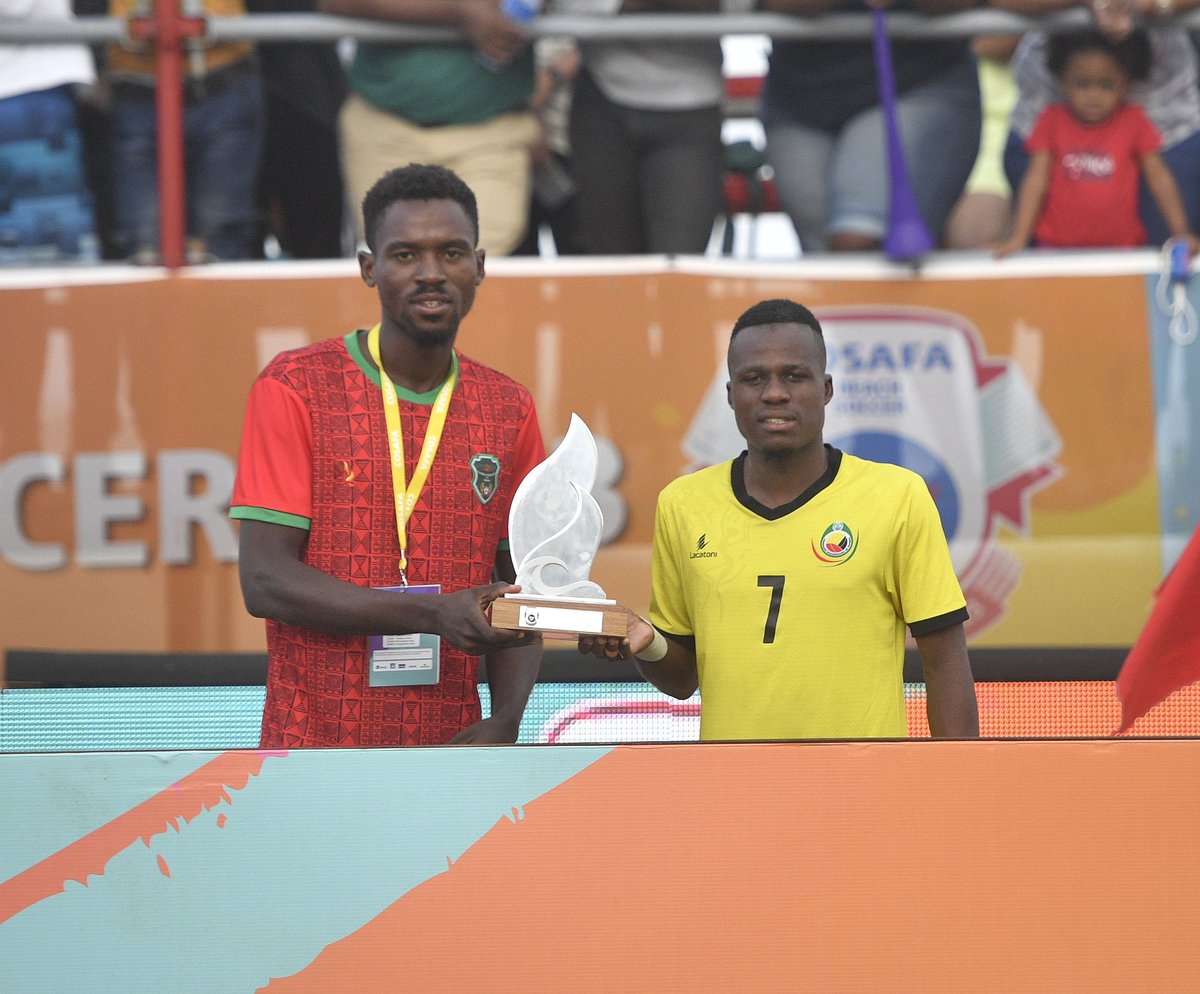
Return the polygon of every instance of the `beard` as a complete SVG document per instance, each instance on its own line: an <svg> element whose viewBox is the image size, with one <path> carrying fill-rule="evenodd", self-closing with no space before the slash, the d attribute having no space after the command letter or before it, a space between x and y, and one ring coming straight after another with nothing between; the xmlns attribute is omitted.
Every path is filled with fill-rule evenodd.
<svg viewBox="0 0 1200 994"><path fill-rule="evenodd" d="M453 344L456 338L461 318L456 315L443 324L430 326L425 325L406 314L397 322L398 330L417 345L424 347L441 347Z"/></svg>

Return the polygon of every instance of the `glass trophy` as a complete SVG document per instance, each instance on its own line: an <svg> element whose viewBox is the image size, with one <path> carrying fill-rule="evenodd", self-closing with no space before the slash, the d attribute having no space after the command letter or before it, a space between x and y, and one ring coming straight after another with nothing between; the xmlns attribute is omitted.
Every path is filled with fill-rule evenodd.
<svg viewBox="0 0 1200 994"><path fill-rule="evenodd" d="M509 536L511 555L522 592L501 597L491 604L491 623L498 628L538 632L548 637L575 638L581 634L600 634L624 637L627 633L626 615L599 585L587 579L602 537L603 516L591 490L595 481L598 459L595 441L584 421L572 413L569 429L557 448L525 477L514 494L509 513Z"/></svg>

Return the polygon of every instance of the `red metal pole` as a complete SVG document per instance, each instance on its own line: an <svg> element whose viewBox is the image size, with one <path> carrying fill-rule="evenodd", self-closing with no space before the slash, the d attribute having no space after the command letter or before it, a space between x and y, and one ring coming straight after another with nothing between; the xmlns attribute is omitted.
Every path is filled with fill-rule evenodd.
<svg viewBox="0 0 1200 994"><path fill-rule="evenodd" d="M182 73L184 40L205 34L204 18L184 18L181 13L179 0L154 0L153 14L148 18L133 18L130 22L130 36L136 38L153 38L155 51L157 148L159 218L159 250L163 263L174 270L185 264L186 218Z"/></svg>

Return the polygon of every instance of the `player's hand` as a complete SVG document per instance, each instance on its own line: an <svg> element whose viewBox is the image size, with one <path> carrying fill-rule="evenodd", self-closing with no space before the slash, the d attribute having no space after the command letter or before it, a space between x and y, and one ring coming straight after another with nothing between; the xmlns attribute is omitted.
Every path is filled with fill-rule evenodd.
<svg viewBox="0 0 1200 994"><path fill-rule="evenodd" d="M652 626L638 615L621 604L621 610L625 613L627 630L625 638L602 635L580 635L578 641L578 651L582 654L591 654L598 658L615 659L628 659L647 647L653 639L654 632Z"/></svg>
<svg viewBox="0 0 1200 994"><path fill-rule="evenodd" d="M470 43L484 58L499 65L508 65L522 52L526 44L526 39L519 25L503 14L497 0L463 0L459 17L459 26Z"/></svg>
<svg viewBox="0 0 1200 994"><path fill-rule="evenodd" d="M460 650L472 655L479 655L492 650L528 645L540 640L540 633L522 632L492 627L486 613L491 603L505 594L520 592L520 586L501 581L484 586L448 594L436 596L434 605L435 623L434 631Z"/></svg>

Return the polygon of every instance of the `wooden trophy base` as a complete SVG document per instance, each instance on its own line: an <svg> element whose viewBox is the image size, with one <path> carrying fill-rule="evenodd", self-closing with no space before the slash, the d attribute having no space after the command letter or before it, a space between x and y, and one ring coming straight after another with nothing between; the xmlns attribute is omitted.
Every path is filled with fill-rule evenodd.
<svg viewBox="0 0 1200 994"><path fill-rule="evenodd" d="M627 634L627 616L614 600L544 596L516 594L504 596L491 603L489 614L490 622L494 627L512 630L538 632L545 637L574 640L580 635L604 635L624 638Z"/></svg>

